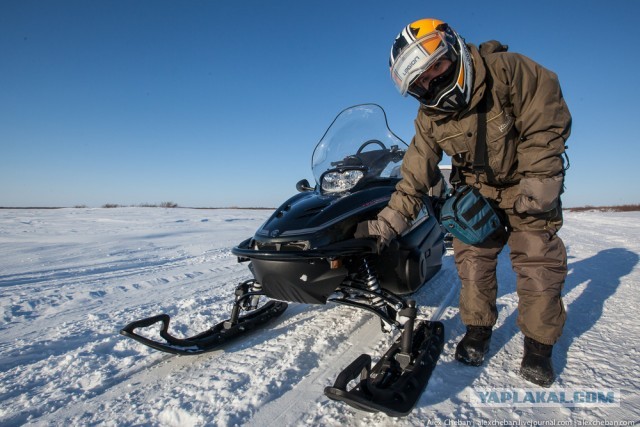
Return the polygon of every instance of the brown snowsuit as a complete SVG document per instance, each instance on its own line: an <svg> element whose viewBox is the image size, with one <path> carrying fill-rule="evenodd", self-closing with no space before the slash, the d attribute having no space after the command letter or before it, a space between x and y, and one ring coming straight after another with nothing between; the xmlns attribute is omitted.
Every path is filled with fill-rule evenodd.
<svg viewBox="0 0 640 427"><path fill-rule="evenodd" d="M420 197L436 184L438 179L437 166L445 153L451 156L453 165L460 171L463 181L476 186L489 199L503 219L505 228L480 245L470 246L454 238L454 256L461 282L460 312L465 325L493 326L497 318L496 300L497 294L496 268L498 255L506 243L510 246L512 266L517 275L517 291L519 298L518 324L525 335L545 344L554 344L561 334L566 315L560 295L567 272L566 252L563 242L556 233L562 225L560 194L563 186L565 141L570 135L571 117L555 74L522 55L508 52L492 53L481 56L477 48L470 44L475 73L473 97L466 109L454 114L447 114L421 107L415 122L416 134L405 156L402 167L403 177L389 203L379 216L392 226L396 232L402 232L416 215L421 205ZM478 123L477 108L487 90L491 92L486 104L488 170L479 176L479 183L471 170L474 157Z"/></svg>

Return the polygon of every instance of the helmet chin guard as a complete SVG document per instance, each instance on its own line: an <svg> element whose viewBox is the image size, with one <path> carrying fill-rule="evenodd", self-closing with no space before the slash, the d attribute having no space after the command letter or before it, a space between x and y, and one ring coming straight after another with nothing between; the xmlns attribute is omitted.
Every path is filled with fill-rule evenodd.
<svg viewBox="0 0 640 427"><path fill-rule="evenodd" d="M462 38L450 27L442 21L435 19L422 19L407 25L396 38L392 46L389 65L392 79L401 95L405 96L410 95L419 100L425 107L446 112L453 112L463 110L470 101L473 85L473 65L471 55ZM443 57L451 60L452 64L449 71L435 79L427 90L421 90L411 86L421 75Z"/></svg>

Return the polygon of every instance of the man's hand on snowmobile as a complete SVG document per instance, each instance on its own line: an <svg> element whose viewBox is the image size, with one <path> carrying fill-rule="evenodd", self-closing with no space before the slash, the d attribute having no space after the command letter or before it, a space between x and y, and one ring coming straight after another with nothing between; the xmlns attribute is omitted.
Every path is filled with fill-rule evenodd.
<svg viewBox="0 0 640 427"><path fill-rule="evenodd" d="M389 224L383 219L379 219L375 220L365 221L358 224L356 230L354 237L359 238L373 237L377 238L377 249L379 253L395 238L397 234Z"/></svg>
<svg viewBox="0 0 640 427"><path fill-rule="evenodd" d="M380 253L396 236L400 234L408 228L410 224L408 220L401 214L392 208L387 207L378 214L377 220L365 221L358 224L355 234L355 238L368 237L376 237L378 242L378 252Z"/></svg>

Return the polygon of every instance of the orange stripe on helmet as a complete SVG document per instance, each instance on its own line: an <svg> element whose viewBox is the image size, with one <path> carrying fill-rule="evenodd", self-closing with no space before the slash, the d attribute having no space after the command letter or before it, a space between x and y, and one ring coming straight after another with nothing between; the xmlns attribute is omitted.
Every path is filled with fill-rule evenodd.
<svg viewBox="0 0 640 427"><path fill-rule="evenodd" d="M435 38L431 38L428 40L424 41L420 43L427 53L432 54L442 45L442 40L439 36Z"/></svg>
<svg viewBox="0 0 640 427"><path fill-rule="evenodd" d="M414 32L416 38L420 38L436 30L439 25L444 24L444 22L437 19L422 19L409 24L409 26Z"/></svg>
<svg viewBox="0 0 640 427"><path fill-rule="evenodd" d="M465 75L465 69L462 65L460 68L460 71L457 82L458 86L462 88L464 87Z"/></svg>

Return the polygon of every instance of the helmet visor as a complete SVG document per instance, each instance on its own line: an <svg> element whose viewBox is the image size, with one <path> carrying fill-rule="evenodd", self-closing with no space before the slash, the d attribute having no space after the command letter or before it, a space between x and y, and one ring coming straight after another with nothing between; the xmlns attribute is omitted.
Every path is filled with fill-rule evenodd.
<svg viewBox="0 0 640 427"><path fill-rule="evenodd" d="M409 86L407 92L425 105L429 106L436 97L450 87L454 78L455 69L456 69L455 65L452 60L452 65L449 65L448 69L438 76L433 78L429 83L428 89L419 84L419 78L415 80L415 82Z"/></svg>
<svg viewBox="0 0 640 427"><path fill-rule="evenodd" d="M445 40L445 35L439 31L435 31L413 42L404 49L398 58L393 64L391 68L391 76L399 92L406 97L409 88L414 81L424 72L429 68L448 51L448 44Z"/></svg>

